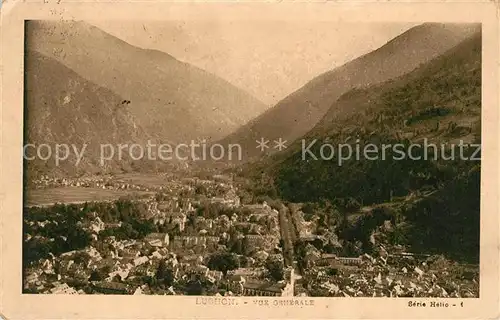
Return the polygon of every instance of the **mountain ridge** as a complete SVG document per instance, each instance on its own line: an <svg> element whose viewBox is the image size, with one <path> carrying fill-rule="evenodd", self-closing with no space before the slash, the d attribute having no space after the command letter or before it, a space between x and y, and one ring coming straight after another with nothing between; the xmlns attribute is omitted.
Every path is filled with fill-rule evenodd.
<svg viewBox="0 0 500 320"><path fill-rule="evenodd" d="M479 258L481 163L481 83L482 35L478 32L410 73L385 82L351 90L339 98L330 108L334 116L339 108L355 108L353 114L338 113L339 117L328 115L303 137L305 144L316 141L305 154L302 142L296 141L284 151L257 162L248 164L240 172L240 177L254 181L253 189L261 195L295 203L304 203L334 208L323 221L323 228L335 230L343 240L353 245L359 242L364 252L369 252L379 244L402 245L417 253L443 254L456 260L477 263ZM389 232L379 232L386 220L390 221L393 229ZM339 145L343 145L343 163L339 161ZM357 148L375 152L355 154ZM322 147L327 144L332 146L322 154ZM426 141L436 147L425 148ZM376 233L382 236L377 240L372 237ZM346 149L348 145L351 149L351 157Z"/></svg>
<svg viewBox="0 0 500 320"><path fill-rule="evenodd" d="M34 146L26 149L27 155L33 160L26 160L25 169L27 181L35 179L42 174L57 176L71 176L83 174L130 171L136 169L153 169L161 164L145 163L148 161L134 161L125 153L121 161L117 156L100 164L100 144L114 145L133 143L146 146L147 141L162 142L153 134L147 133L137 122L135 118L129 111L130 103L113 92L81 77L74 71L53 59L34 50L27 50L25 66L25 104L24 108L25 126L25 145L32 144ZM68 158L56 163L54 154L46 161L35 155L35 149L42 144L50 145L53 153L56 144L76 147L78 151L85 150L79 164L76 156L71 150Z"/></svg>
<svg viewBox="0 0 500 320"><path fill-rule="evenodd" d="M259 156L254 147L255 141L263 137L269 140L281 138L290 142L305 134L314 127L326 113L331 105L344 93L358 86L364 86L385 81L410 72L419 66L449 49L476 31L480 25L474 24L445 24L430 23L420 25L410 29L379 48L318 76L245 125L234 133L221 140L221 144L238 143L245 147L246 160ZM399 50L397 56L393 56L395 50ZM408 60L407 56L411 56L413 60ZM409 46L404 45L409 42ZM397 57L397 61L392 59Z"/></svg>
<svg viewBox="0 0 500 320"><path fill-rule="evenodd" d="M29 21L26 26L27 48L37 51L55 59L87 79L118 94L134 103L131 111L145 130L158 133L162 139L179 143L200 138L210 140L219 139L233 131L267 108L264 104L244 90L236 87L227 81L206 71L181 61L166 53L152 49L144 49L133 46L85 22L51 22Z"/></svg>

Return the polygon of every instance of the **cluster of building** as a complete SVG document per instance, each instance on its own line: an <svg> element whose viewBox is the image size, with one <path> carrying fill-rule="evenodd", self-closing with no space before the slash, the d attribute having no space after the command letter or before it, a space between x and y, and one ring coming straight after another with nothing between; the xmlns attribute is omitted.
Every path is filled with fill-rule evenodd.
<svg viewBox="0 0 500 320"><path fill-rule="evenodd" d="M413 260L402 259L393 257L390 261L381 257L375 258L366 254L356 260L343 261L337 258L327 257L317 262L322 262L309 268L303 278L307 280L307 289L310 294L318 296L349 297L439 297L443 298L454 297L478 297L479 291L478 274L468 272L469 279L463 278L466 273L462 271L456 272L450 271L454 268L439 267L426 260L417 259Z"/></svg>
<svg viewBox="0 0 500 320"><path fill-rule="evenodd" d="M67 177L63 178L57 177L51 177L47 175L43 175L31 181L31 187L38 189L64 187L70 187L91 188L113 190L147 191L152 191L152 187L127 182L114 179L108 176L77 177Z"/></svg>
<svg viewBox="0 0 500 320"><path fill-rule="evenodd" d="M24 292L56 294L155 294L178 295L186 294L186 284L194 280L217 289L211 294L254 296L292 296L296 295L346 297L475 297L479 295L478 267L465 268L440 258L410 254L398 247L382 248L376 257L366 254L356 257L341 257L342 244L333 232L324 230L317 235L317 218L306 221L300 209L292 210L290 218L296 237L306 244L302 268L298 268L296 261L283 269L283 280L273 281L265 262L283 260L283 249L280 243L280 213L264 203L243 205L228 177L221 176L210 180L191 178L169 183L158 188L158 195L140 199L147 204L147 216L142 218L151 220L159 227L157 232L148 234L142 239L118 239L112 236L102 236L104 230L121 226L121 222L105 223L97 212L86 216L78 225L92 236L91 245L81 250L66 252L58 256L52 254L24 268ZM35 182L40 187L65 186L144 190L146 187L114 181L108 177L69 179L57 179L43 177ZM239 266L226 272L209 268L211 256L226 253L237 257ZM160 289L153 284L162 263L171 273L170 285ZM39 221L35 219L27 221L30 226L36 224L36 230L56 226L58 221ZM204 212L211 204L225 209L221 215ZM25 234L25 242L34 237L43 236ZM329 248L328 253L318 247Z"/></svg>
<svg viewBox="0 0 500 320"><path fill-rule="evenodd" d="M285 269L285 275L283 280L276 282L259 279L257 275L248 274L248 276L236 273L228 277L229 289L234 295L253 296L269 296L290 297L295 295L295 273L294 268L290 267Z"/></svg>
<svg viewBox="0 0 500 320"><path fill-rule="evenodd" d="M478 266L466 266L448 261L444 258L423 254L417 254L406 252L403 246L385 244L376 237L370 240L375 247L376 257L368 254L363 254L357 257L345 257L341 256L343 246L334 233L327 231L320 235L316 234L316 218L305 222L303 213L297 209L293 213L293 220L296 226L299 238L306 244L303 259L303 273L296 291L309 296L355 297L479 297L479 274ZM317 247L328 247L332 251L337 253L327 253ZM390 229L390 221L386 221L381 228Z"/></svg>

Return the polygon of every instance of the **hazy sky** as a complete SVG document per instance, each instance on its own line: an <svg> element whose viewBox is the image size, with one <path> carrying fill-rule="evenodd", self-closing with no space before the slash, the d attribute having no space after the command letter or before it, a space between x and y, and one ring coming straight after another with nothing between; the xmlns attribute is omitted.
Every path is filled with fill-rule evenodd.
<svg viewBox="0 0 500 320"><path fill-rule="evenodd" d="M221 77L250 93L268 105L272 105L299 88L314 77L320 74L381 46L391 39L414 25L398 23L341 23L304 21L300 22L266 21L197 21L155 22L91 21L91 23L107 32L124 40L133 45L145 48L157 49L172 55L178 59L192 64Z"/></svg>

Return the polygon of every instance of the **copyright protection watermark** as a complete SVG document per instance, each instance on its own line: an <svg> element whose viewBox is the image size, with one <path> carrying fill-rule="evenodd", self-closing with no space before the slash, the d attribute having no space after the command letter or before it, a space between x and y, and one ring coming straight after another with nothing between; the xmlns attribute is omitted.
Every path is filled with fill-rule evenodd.
<svg viewBox="0 0 500 320"><path fill-rule="evenodd" d="M333 144L324 142L320 143L318 139L311 140L301 139L301 158L303 161L314 160L337 161L339 167L345 162L353 159L358 161L364 159L372 161L384 160L391 158L396 161L409 159L414 161L425 160L457 160L480 161L481 148L481 144L467 144L462 140L457 144L440 144L430 143L426 137L422 143L413 143L405 144L401 143L389 144L382 144L378 145L373 143L362 144L358 138L354 144Z"/></svg>
<svg viewBox="0 0 500 320"><path fill-rule="evenodd" d="M66 161L78 166L89 152L94 160L98 157L97 161L102 166L111 161L133 160L168 161L176 160L185 161L228 161L235 160L242 161L243 147L239 144L235 143L224 145L217 143L210 144L205 140L192 141L188 143L170 144L157 144L149 141L144 145L136 143L130 144L114 144L108 143L90 146L87 144L80 145L74 144L24 144L23 149L23 158L29 161L37 159L44 161L54 161L56 166ZM426 139L421 143L402 144L404 143L388 144L361 143L359 139L354 143L336 144L321 142L317 139L310 141L301 139L301 159L305 161L314 160L337 161L339 166L350 160L367 160L376 161L391 158L395 160L427 160L431 159L480 161L481 144L465 144L461 139L459 144L439 144L431 143ZM276 143L276 150L286 150L285 141L280 138ZM256 141L265 147L269 141Z"/></svg>
<svg viewBox="0 0 500 320"><path fill-rule="evenodd" d="M223 145L218 143L208 144L206 140L195 141L193 140L188 143L170 144L157 144L148 140L145 145L136 143L130 144L117 144L105 143L93 148L92 155L98 154L98 163L103 166L110 161L134 160L135 161L144 160L159 161L170 161L175 160L188 161L186 160L197 161L212 160L216 161L229 160L242 160L242 147L238 144L233 144ZM41 144L25 144L23 147L23 156L25 160L31 161L37 159L44 161L53 160L56 166L70 159L74 159L74 165L78 166L85 157L86 153L90 153L88 144L79 145L75 144L53 144L43 143Z"/></svg>

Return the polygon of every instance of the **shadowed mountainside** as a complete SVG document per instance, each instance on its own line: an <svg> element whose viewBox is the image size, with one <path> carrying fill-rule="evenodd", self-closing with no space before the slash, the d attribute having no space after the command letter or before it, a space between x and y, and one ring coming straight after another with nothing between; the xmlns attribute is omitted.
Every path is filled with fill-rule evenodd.
<svg viewBox="0 0 500 320"><path fill-rule="evenodd" d="M255 141L263 137L271 141L281 137L289 143L302 136L312 129L328 111L332 105L341 95L354 88L383 82L405 74L452 48L478 30L481 26L474 24L447 24L427 23L415 27L395 38L380 48L319 76L315 78L298 90L281 101L275 106L247 124L233 134L222 140L221 144L234 143L240 143L245 153L244 160L261 154L255 147ZM352 112L347 108L337 108L334 113L339 114Z"/></svg>
<svg viewBox="0 0 500 320"><path fill-rule="evenodd" d="M316 127L303 137L304 143L297 141L284 151L257 163L249 164L243 173L248 177L256 177L255 181L266 181L258 187L271 195L275 194L285 200L295 202L318 202L349 203L351 207L364 206L377 209L368 210L368 214L359 211L357 224L340 227L339 231L345 240L362 242L365 249L371 246L370 234L385 220L392 220L394 225L391 241L410 246L416 251L442 253L458 259L478 262L479 254L480 181L481 164L477 145L481 143L481 34L478 32L447 52L404 76L379 84L351 90L339 98ZM342 144L350 147L352 154L341 163L338 148ZM367 154L363 151L368 144L375 145L378 151ZM434 147L425 147L424 139ZM361 151L357 157L355 151L358 146ZM343 156L349 155L345 146ZM338 110L351 110L347 114ZM333 146L326 148L321 148L326 144ZM465 145L461 151L460 142ZM390 147L383 151L383 145Z"/></svg>
<svg viewBox="0 0 500 320"><path fill-rule="evenodd" d="M174 143L187 142L197 138L210 140L219 139L232 132L265 110L265 105L247 93L216 76L176 59L168 54L159 51L138 48L112 36L85 22L72 22L28 21L26 25L26 49L39 52L65 65L83 77L102 87L107 88L131 102L130 113L146 132L153 132L163 140Z"/></svg>
<svg viewBox="0 0 500 320"><path fill-rule="evenodd" d="M87 143L82 162L76 167L76 156L72 149L69 158L56 166L54 155L47 162L37 158L26 162L26 172L29 178L41 174L70 175L103 171L126 171L131 169L135 166L139 166L139 162L132 164L131 160L125 153L122 162L117 157L112 161L107 162L102 168L99 163L100 155L100 144L111 144L115 145L137 143L146 145L148 139L158 141L154 136L146 133L129 111L131 105L125 100L108 89L99 86L81 77L73 71L53 59L34 51L27 51L25 71L25 143L38 145L43 144L50 145L54 153L56 144L75 145L79 153ZM33 157L36 149L30 146L27 150L28 156ZM43 149L42 156L46 155L47 150Z"/></svg>

